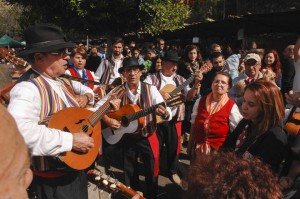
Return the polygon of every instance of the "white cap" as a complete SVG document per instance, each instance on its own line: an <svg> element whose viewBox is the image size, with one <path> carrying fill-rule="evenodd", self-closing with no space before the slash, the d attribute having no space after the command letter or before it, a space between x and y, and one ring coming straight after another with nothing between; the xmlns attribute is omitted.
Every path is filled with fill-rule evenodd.
<svg viewBox="0 0 300 199"><path fill-rule="evenodd" d="M257 62L261 62L261 60L258 54L254 53L250 53L246 55L244 59L244 62L246 62L251 59L257 60L255 61Z"/></svg>

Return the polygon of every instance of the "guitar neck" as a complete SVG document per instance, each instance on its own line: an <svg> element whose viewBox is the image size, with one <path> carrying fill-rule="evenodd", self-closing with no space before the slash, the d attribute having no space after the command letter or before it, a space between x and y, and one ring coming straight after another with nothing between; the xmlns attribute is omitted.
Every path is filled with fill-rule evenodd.
<svg viewBox="0 0 300 199"><path fill-rule="evenodd" d="M190 76L186 81L171 92L170 95L172 97L174 96L182 90L194 80L195 76L194 73L192 76L191 74L191 78Z"/></svg>
<svg viewBox="0 0 300 199"><path fill-rule="evenodd" d="M110 103L111 99L108 99L107 101L92 114L88 120L89 120L90 124L94 127L106 113L110 110L111 106ZM111 96L114 98L112 99L120 99L125 93L124 88L121 86L117 86L119 87L116 87Z"/></svg>
<svg viewBox="0 0 300 199"><path fill-rule="evenodd" d="M62 77L67 79L72 80L78 81L82 83L86 83L96 85L100 85L102 84L101 83L93 81L80 78L72 76L65 74L60 77ZM101 85L105 86L107 85L103 85L103 84Z"/></svg>
<svg viewBox="0 0 300 199"><path fill-rule="evenodd" d="M127 117L129 121L130 122L135 120L141 117L143 117L152 113L155 112L155 111L159 105L165 105L165 102L161 102L161 103L154 105L144 110L141 110L128 116Z"/></svg>

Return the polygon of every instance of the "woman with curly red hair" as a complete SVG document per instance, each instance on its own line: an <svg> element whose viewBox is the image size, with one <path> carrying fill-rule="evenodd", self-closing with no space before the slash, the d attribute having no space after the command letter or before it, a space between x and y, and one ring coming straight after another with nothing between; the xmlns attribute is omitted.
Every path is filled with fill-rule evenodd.
<svg viewBox="0 0 300 199"><path fill-rule="evenodd" d="M281 64L278 52L275 50L270 50L266 52L263 58L262 66L261 70L272 70L276 75L276 82L277 86L281 88L282 75L281 68Z"/></svg>
<svg viewBox="0 0 300 199"><path fill-rule="evenodd" d="M199 155L189 168L186 180L187 180L187 191L183 193L183 199L212 199L216 198L223 199L251 199L255 198L264 199L279 199L283 198L282 193L277 182L277 179L268 166L258 159L257 158L249 159L245 159L235 155L234 153L216 153L209 155Z"/></svg>

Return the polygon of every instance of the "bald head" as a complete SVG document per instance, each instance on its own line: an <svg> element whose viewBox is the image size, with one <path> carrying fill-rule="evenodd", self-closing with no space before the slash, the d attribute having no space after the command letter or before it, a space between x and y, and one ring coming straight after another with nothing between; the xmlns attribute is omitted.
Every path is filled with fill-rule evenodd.
<svg viewBox="0 0 300 199"><path fill-rule="evenodd" d="M32 174L29 168L30 164L30 158L28 150L23 138L19 132L16 125L15 121L2 105L0 105L0 143L0 198L21 198L19 199L28 198L26 190L30 183L32 179Z"/></svg>

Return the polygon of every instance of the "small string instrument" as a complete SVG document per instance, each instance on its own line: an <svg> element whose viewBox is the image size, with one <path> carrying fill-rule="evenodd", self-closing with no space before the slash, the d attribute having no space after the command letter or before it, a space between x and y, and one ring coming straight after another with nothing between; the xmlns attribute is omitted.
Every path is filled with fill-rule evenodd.
<svg viewBox="0 0 300 199"><path fill-rule="evenodd" d="M115 130L113 130L109 127L104 129L102 133L105 140L110 144L115 144L120 141L124 134L130 134L137 133L140 129L138 127L143 125L145 121L145 116L155 112L156 108L160 105L167 107L166 106L170 107L179 105L185 101L185 96L182 94L178 95L176 95L169 99L158 104L152 106L144 110L141 110L139 106L135 104L128 104L121 107L118 111L110 113L107 114L108 117L113 118L119 121L121 121L121 127ZM146 136L148 135L143 135L141 132L142 136Z"/></svg>
<svg viewBox="0 0 300 199"><path fill-rule="evenodd" d="M87 172L87 176L88 180L89 181L94 184L99 188L104 190L110 193L119 194L121 194L130 199L134 196L138 194L137 192L129 187L125 186L124 184L113 178L97 170L90 170ZM139 198L140 199L144 199L144 197L140 195Z"/></svg>
<svg viewBox="0 0 300 199"><path fill-rule="evenodd" d="M300 130L300 113L295 112L297 108L298 107L294 106L293 107L286 121L286 127L289 133L296 136Z"/></svg>
<svg viewBox="0 0 300 199"><path fill-rule="evenodd" d="M74 169L78 170L82 170L88 168L95 160L99 151L101 144L101 130L100 119L109 111L111 107L110 102L111 99L119 99L125 94L125 90L123 86L119 86L114 89L111 98L104 103L97 111L93 112L89 110L82 108L73 107L64 109L54 114L51 118L47 127L61 130L67 132L74 133L79 132L83 132L94 139L94 147L90 149L87 153L78 152L73 150L69 152L65 152L59 155L58 159L68 166Z"/></svg>
<svg viewBox="0 0 300 199"><path fill-rule="evenodd" d="M25 69L28 65L29 66L28 62L18 57L12 52L6 48L0 47L0 58L1 58L11 63L12 63L18 67L21 68Z"/></svg>

